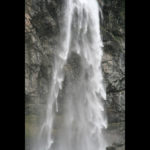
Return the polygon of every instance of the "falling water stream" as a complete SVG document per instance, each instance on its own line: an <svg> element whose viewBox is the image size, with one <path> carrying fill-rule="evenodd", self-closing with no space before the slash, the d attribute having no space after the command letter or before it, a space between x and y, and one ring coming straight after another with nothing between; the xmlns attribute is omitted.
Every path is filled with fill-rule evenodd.
<svg viewBox="0 0 150 150"><path fill-rule="evenodd" d="M34 149L39 150L106 150L107 144L103 135L103 129L107 128L107 121L104 115L104 111L103 102L106 98L105 90L103 84L103 80L101 68L102 50L103 45L100 32L100 19L99 14L101 14L101 10L96 0L64 0L64 6L62 12L63 13L62 24L60 33L59 38L59 45L57 49L56 49L51 86L47 108L46 119L43 124L40 132L38 146Z"/></svg>

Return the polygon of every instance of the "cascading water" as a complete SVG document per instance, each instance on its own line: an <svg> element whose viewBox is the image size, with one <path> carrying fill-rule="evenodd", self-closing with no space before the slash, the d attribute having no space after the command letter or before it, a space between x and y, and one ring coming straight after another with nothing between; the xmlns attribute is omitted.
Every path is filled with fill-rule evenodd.
<svg viewBox="0 0 150 150"><path fill-rule="evenodd" d="M102 102L106 98L106 94L103 85L103 79L101 69L102 49L103 45L100 34L100 24L99 15L100 9L97 0L64 0L64 9L63 24L61 27L60 40L59 48L56 50L55 57L51 87L48 103L47 110L47 115L40 132L38 146L34 149L39 150L106 150L106 142L103 135L102 130L107 127L107 122L104 116L104 110Z"/></svg>

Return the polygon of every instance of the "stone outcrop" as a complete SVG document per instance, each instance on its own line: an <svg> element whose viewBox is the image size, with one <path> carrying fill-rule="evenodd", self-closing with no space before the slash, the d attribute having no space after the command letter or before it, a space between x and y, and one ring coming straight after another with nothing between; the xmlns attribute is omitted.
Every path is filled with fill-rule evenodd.
<svg viewBox="0 0 150 150"><path fill-rule="evenodd" d="M51 76L54 59L56 45L57 45L58 38L57 36L59 32L61 22L58 21L61 16L60 11L64 0L26 0L25 3L25 104L26 146L26 150L30 150L30 144L29 142L32 137L36 136L38 129L39 129L37 125L41 125L42 120L38 118L45 118L40 116L43 115L44 117L45 112L43 111L46 106L49 91L49 87L51 82ZM110 147L108 147L108 150L124 150L125 114L125 37L124 8L125 10L124 1L126 0L99 0L101 7L102 5L104 19L101 23L101 31L103 36L104 48L104 53L102 62L102 66L107 94L107 100L105 101L106 111L108 118L108 128L106 132L106 136L110 143ZM70 60L66 66L66 70L71 70L72 66L72 62ZM78 74L78 70L72 70L75 77L77 72ZM71 56L74 58L75 56Z"/></svg>

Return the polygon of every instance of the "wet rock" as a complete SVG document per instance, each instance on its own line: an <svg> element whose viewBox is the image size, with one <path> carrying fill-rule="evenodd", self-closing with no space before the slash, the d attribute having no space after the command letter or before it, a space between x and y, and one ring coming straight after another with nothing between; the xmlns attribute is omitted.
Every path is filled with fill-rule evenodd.
<svg viewBox="0 0 150 150"><path fill-rule="evenodd" d="M122 147L115 146L107 148L109 149L122 150L126 149L124 147L125 140L124 135L125 128L124 124L125 120L125 39L124 20L125 16L124 15L124 0L118 1L120 0L113 0L111 1L107 0L103 0L102 3L104 19L102 24L101 25L101 30L103 35L104 47L104 53L102 62L102 66L106 88L107 94L107 100L105 104L108 120L108 134L107 138L109 139L110 144L114 142L118 144L122 144ZM114 141L111 140L114 139Z"/></svg>
<svg viewBox="0 0 150 150"><path fill-rule="evenodd" d="M111 147L107 147L106 150L116 150L116 148L112 146Z"/></svg>

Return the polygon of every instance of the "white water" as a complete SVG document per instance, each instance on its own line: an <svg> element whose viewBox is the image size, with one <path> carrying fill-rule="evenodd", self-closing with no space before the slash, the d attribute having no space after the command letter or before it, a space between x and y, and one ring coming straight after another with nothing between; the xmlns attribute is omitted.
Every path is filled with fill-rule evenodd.
<svg viewBox="0 0 150 150"><path fill-rule="evenodd" d="M62 12L64 12L63 21L63 25L61 26L60 41L59 48L56 50L55 61L53 69L53 74L50 93L49 98L47 109L47 114L46 119L44 123L40 132L40 140L37 147L34 149L39 150L105 150L107 144L104 138L102 130L107 127L107 121L104 115L104 108L102 102L106 98L106 94L103 85L103 79L101 69L102 49L103 45L100 34L100 22L99 17L100 9L96 0L65 0L64 9ZM77 60L76 68L70 65L71 70L67 66L69 59L75 61L73 55L75 55ZM71 77L71 72L76 73L74 70L77 70L77 75L75 78ZM59 94L63 91L63 98L59 98ZM66 78L66 85L64 88L63 83ZM65 72L65 68L67 68L69 73Z"/></svg>

